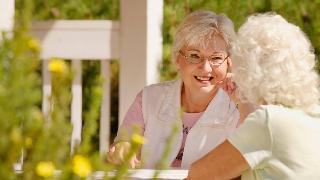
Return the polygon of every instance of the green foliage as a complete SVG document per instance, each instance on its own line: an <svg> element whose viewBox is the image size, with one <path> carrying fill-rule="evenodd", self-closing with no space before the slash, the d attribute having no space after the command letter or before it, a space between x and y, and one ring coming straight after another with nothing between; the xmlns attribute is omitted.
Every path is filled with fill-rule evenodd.
<svg viewBox="0 0 320 180"><path fill-rule="evenodd" d="M24 167L24 171L23 175L24 179L33 179L38 176L35 171L35 167L41 162L52 162L57 168L61 169L65 166L65 162L69 160L70 148L71 127L69 119L70 119L70 113L68 110L70 106L71 97L70 92L68 86L70 87L71 76L69 70L66 65L66 69L60 73L56 72L57 73L52 72L52 94L50 98L50 103L51 107L50 113L47 117L43 117L43 123L41 129L37 135L37 136L32 139L33 143L32 147L26 149ZM34 122L35 125L38 122Z"/></svg>
<svg viewBox="0 0 320 180"><path fill-rule="evenodd" d="M0 140L0 179L43 179L43 177L51 177L55 174L60 174L58 179L79 179L79 177L86 176L94 170L103 170L110 171L112 167L106 164L93 147L92 138L97 130L97 122L101 100L101 78L93 72L90 73L97 76L90 81L90 90L85 89L84 94L91 97L85 106L84 119L83 141L74 151L74 156L70 156L70 140L72 127L70 121L71 84L72 76L72 72L69 64L62 60L56 59L49 62L49 69L51 73L52 94L50 98L50 110L48 116L43 116L41 112L41 83L39 71L40 67L39 50L39 45L29 34L29 28L32 17L32 13L33 4L31 0L16 0L16 13L14 30L12 35L8 34L3 34L3 39L0 45L0 103L1 107L0 111L2 115L0 118L0 134L2 138ZM19 162L22 156L24 162L22 172L18 173L13 170L13 164ZM94 70L99 67L89 69ZM88 65L85 67L92 67Z"/></svg>
<svg viewBox="0 0 320 180"><path fill-rule="evenodd" d="M0 179L44 179L48 178L67 179L78 179L90 176L93 171L100 170L106 173L119 168L119 172L114 179L123 179L128 167L126 161L122 166L118 167L106 163L104 158L99 155L96 141L96 137L98 130L98 122L102 97L102 80L100 76L100 65L98 61L88 61L84 63L83 69L84 91L83 118L84 122L83 125L82 142L73 149L73 154L70 154L70 144L72 127L70 121L71 83L73 77L73 73L68 62L61 59L53 58L48 64L48 68L51 74L51 82L52 86L51 93L49 114L43 116L41 112L41 76L39 72L41 62L39 58L39 54L40 50L39 45L29 34L29 28L32 17L32 0L16 0L16 18L14 32L12 36L3 33L3 40L0 45L0 103L2 107L0 111L2 115L0 119L0 134L2 137L0 140ZM110 65L113 73L112 80L116 82L114 87L118 87L118 64L114 62ZM13 164L19 161L22 157L24 162L22 172L18 173L13 170ZM132 146L127 161L137 150L141 144L133 141Z"/></svg>
<svg viewBox="0 0 320 180"><path fill-rule="evenodd" d="M41 20L58 19L113 19L111 20L119 19L119 0L66 0L68 1L56 0L45 1L41 0L35 0L34 2L35 6L34 11L35 19Z"/></svg>
<svg viewBox="0 0 320 180"><path fill-rule="evenodd" d="M30 46L34 40L25 32L29 26L30 9L33 7L29 0L25 1L16 1L16 8L23 7L16 12L17 23L15 25L12 39L8 34L3 34L3 40L0 46L0 111L1 115L0 120L0 134L1 138L0 143L0 175L1 179L13 179L17 176L12 170L12 165L18 161L21 155L21 149L27 145L29 145L31 139L36 138L41 129L42 120L40 111L37 105L41 99L41 95L38 87L41 81L35 71L39 63L38 58L38 53L36 49Z"/></svg>
<svg viewBox="0 0 320 180"><path fill-rule="evenodd" d="M85 61L83 64L83 103L83 114L84 128L83 130L86 135L83 140L83 145L80 150L84 153L88 153L93 151L99 149L99 141L98 137L99 133L98 128L99 127L100 111L102 96L102 80L100 77L100 64L96 61ZM91 147L90 142L98 142Z"/></svg>
<svg viewBox="0 0 320 180"><path fill-rule="evenodd" d="M112 142L117 131L118 127L118 116L119 98L119 62L115 60L111 61L111 106L111 131L110 142Z"/></svg>

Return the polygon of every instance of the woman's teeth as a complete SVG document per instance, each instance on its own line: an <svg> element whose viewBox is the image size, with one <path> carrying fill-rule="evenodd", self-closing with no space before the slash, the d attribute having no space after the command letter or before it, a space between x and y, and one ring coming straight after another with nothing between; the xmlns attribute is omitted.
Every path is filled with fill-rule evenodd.
<svg viewBox="0 0 320 180"><path fill-rule="evenodd" d="M213 77L207 77L199 76L195 76L196 79L202 81L208 81L212 80Z"/></svg>

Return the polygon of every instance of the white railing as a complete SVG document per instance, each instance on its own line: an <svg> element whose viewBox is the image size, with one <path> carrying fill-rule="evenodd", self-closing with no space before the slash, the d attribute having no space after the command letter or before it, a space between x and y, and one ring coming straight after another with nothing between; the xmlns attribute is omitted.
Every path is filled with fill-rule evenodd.
<svg viewBox="0 0 320 180"><path fill-rule="evenodd" d="M158 81L158 65L162 58L162 38L161 27L163 19L163 0L120 0L120 21L98 20L77 20L73 21L65 20L37 22L33 23L31 30L33 34L41 43L41 57L43 60L43 114L47 116L50 108L48 101L51 91L50 74L47 68L48 60L54 57L72 60L72 67L75 72L74 79L72 83L72 95L71 120L73 124L72 141L72 148L76 142L81 140L82 119L81 118L82 109L81 60L97 59L101 61L101 74L104 78L103 91L103 97L100 121L100 153L104 153L109 146L110 120L110 59L120 59L119 102L119 125L125 113L137 94L144 86ZM0 31L9 31L12 29L14 13L14 0L0 0Z"/></svg>
<svg viewBox="0 0 320 180"><path fill-rule="evenodd" d="M187 178L188 174L188 170L179 169L169 170L162 170L144 169L137 169L133 170L129 170L125 176L126 179L143 180L141 179L157 179L174 180L182 180ZM91 178L95 180L99 180L108 177L114 177L116 173L115 171L110 172L106 173L102 171L97 171L93 173L89 179ZM155 174L157 174L156 178L155 177L154 178Z"/></svg>
<svg viewBox="0 0 320 180"><path fill-rule="evenodd" d="M103 84L103 97L101 109L100 124L100 138L99 149L101 153L105 152L109 145L110 119L110 84L111 80L110 75L110 59L119 59L119 23L117 22L106 20L83 21L75 20L77 21L60 20L58 21L51 21L37 22L33 23L31 31L34 37L38 39L41 44L41 58L44 60L42 68L43 74L43 100L42 107L44 115L47 116L49 112L50 108L49 98L51 94L51 86L50 73L48 70L48 60L53 57L67 59L72 61L71 65L74 72L74 76L72 84L71 121L73 125L71 148L81 141L82 121L82 65L81 60L86 60L99 59L101 62L101 75L104 81Z"/></svg>
<svg viewBox="0 0 320 180"><path fill-rule="evenodd" d="M14 0L0 0L0 32L3 31L9 31L11 30L13 26L14 10Z"/></svg>

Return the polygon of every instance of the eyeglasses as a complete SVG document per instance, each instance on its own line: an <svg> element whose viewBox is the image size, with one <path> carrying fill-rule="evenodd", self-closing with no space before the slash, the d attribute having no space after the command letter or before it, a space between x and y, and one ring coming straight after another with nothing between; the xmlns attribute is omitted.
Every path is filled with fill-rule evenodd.
<svg viewBox="0 0 320 180"><path fill-rule="evenodd" d="M229 56L228 54L225 58L220 54L215 54L208 57L205 57L201 56L199 52L192 51L188 51L185 53L184 53L180 50L179 52L187 61L188 62L192 64L197 64L202 62L206 60L204 59L208 59L209 62L211 66L219 67L220 65L224 63L224 62Z"/></svg>

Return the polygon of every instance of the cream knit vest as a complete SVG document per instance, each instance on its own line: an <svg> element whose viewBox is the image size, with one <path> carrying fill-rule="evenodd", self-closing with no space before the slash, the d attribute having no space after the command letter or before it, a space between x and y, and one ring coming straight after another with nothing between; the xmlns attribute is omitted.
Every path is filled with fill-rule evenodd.
<svg viewBox="0 0 320 180"><path fill-rule="evenodd" d="M151 85L144 88L142 96L142 109L145 126L145 130L144 135L147 140L146 144L142 148L143 168L153 168L161 158L166 144L167 139L170 135L174 126L178 126L178 133L173 137L172 146L169 157L168 166L175 159L181 146L183 134L182 133L182 121L180 117L181 112L181 90L182 84L180 80ZM239 118L239 114L234 104L223 90L219 89L216 95L208 106L206 110L190 131L187 137L184 149L184 153L182 161L181 168L188 169L191 164L192 163L203 156L225 140L230 133L235 129Z"/></svg>

